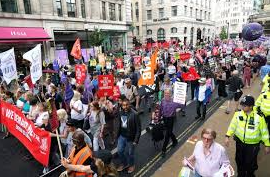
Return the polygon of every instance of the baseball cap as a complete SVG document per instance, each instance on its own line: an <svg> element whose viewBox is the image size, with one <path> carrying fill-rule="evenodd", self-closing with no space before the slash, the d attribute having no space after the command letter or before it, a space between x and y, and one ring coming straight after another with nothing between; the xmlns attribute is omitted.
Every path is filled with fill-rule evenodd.
<svg viewBox="0 0 270 177"><path fill-rule="evenodd" d="M254 106L255 102L255 101L254 97L250 96L251 95L247 95L245 96L241 99L240 104L244 106Z"/></svg>

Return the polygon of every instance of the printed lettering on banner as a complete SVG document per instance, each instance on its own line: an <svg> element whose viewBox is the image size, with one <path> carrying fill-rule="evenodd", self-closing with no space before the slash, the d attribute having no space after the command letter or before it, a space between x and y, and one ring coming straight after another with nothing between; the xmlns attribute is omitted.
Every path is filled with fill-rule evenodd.
<svg viewBox="0 0 270 177"><path fill-rule="evenodd" d="M26 147L36 160L40 162L43 166L48 166L49 158L50 151L51 139L49 132L46 131L36 127L32 121L28 120L19 108L4 101L0 101L2 102L0 103L1 107L0 122L6 126L9 132L13 135Z"/></svg>
<svg viewBox="0 0 270 177"><path fill-rule="evenodd" d="M116 58L115 61L117 69L123 69L124 67L123 62L121 58Z"/></svg>
<svg viewBox="0 0 270 177"><path fill-rule="evenodd" d="M173 101L174 102L182 104L185 104L186 100L186 99L187 83L181 82L175 82L174 86L174 90Z"/></svg>
<svg viewBox="0 0 270 177"><path fill-rule="evenodd" d="M109 96L113 95L114 79L113 75L99 75L98 78L98 96L101 97L105 96Z"/></svg>
<svg viewBox="0 0 270 177"><path fill-rule="evenodd" d="M38 44L37 46L23 55L23 58L31 62L30 70L32 83L35 84L42 76L42 67L41 50L41 44Z"/></svg>
<svg viewBox="0 0 270 177"><path fill-rule="evenodd" d="M79 84L83 84L86 78L86 72L87 70L86 65L82 64L78 64L76 65L75 66L75 71L76 83Z"/></svg>
<svg viewBox="0 0 270 177"><path fill-rule="evenodd" d="M18 78L17 73L16 63L14 51L14 48L11 49L2 53L0 53L0 60L1 70L3 74L3 78L6 82L8 85L13 79L17 79Z"/></svg>

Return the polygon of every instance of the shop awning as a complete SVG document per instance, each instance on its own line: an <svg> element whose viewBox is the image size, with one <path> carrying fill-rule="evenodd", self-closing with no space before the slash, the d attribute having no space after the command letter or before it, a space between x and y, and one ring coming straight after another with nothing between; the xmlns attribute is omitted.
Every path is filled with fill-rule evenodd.
<svg viewBox="0 0 270 177"><path fill-rule="evenodd" d="M39 27L0 27L0 43L12 43L25 42L44 41L49 40L50 38L49 36L43 28Z"/></svg>

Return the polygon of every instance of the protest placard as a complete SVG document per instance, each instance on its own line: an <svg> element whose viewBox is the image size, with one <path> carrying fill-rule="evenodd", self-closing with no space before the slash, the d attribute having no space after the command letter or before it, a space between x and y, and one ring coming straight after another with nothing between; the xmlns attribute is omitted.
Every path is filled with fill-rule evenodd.
<svg viewBox="0 0 270 177"><path fill-rule="evenodd" d="M174 90L173 101L174 102L182 104L185 104L186 99L187 83L183 82L175 82L174 86Z"/></svg>
<svg viewBox="0 0 270 177"><path fill-rule="evenodd" d="M98 96L101 97L105 96L109 96L113 95L114 79L113 75L99 75L98 78Z"/></svg>
<svg viewBox="0 0 270 177"><path fill-rule="evenodd" d="M87 70L86 65L82 64L79 64L75 65L75 73L76 83L79 84L83 84L85 79L86 79L86 72Z"/></svg>

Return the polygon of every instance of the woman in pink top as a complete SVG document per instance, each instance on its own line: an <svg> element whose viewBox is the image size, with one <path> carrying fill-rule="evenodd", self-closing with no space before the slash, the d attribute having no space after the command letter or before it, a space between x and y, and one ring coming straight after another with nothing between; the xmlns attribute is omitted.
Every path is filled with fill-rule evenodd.
<svg viewBox="0 0 270 177"><path fill-rule="evenodd" d="M245 87L249 88L250 87L251 73L251 67L249 63L246 63L243 70L243 82Z"/></svg>

